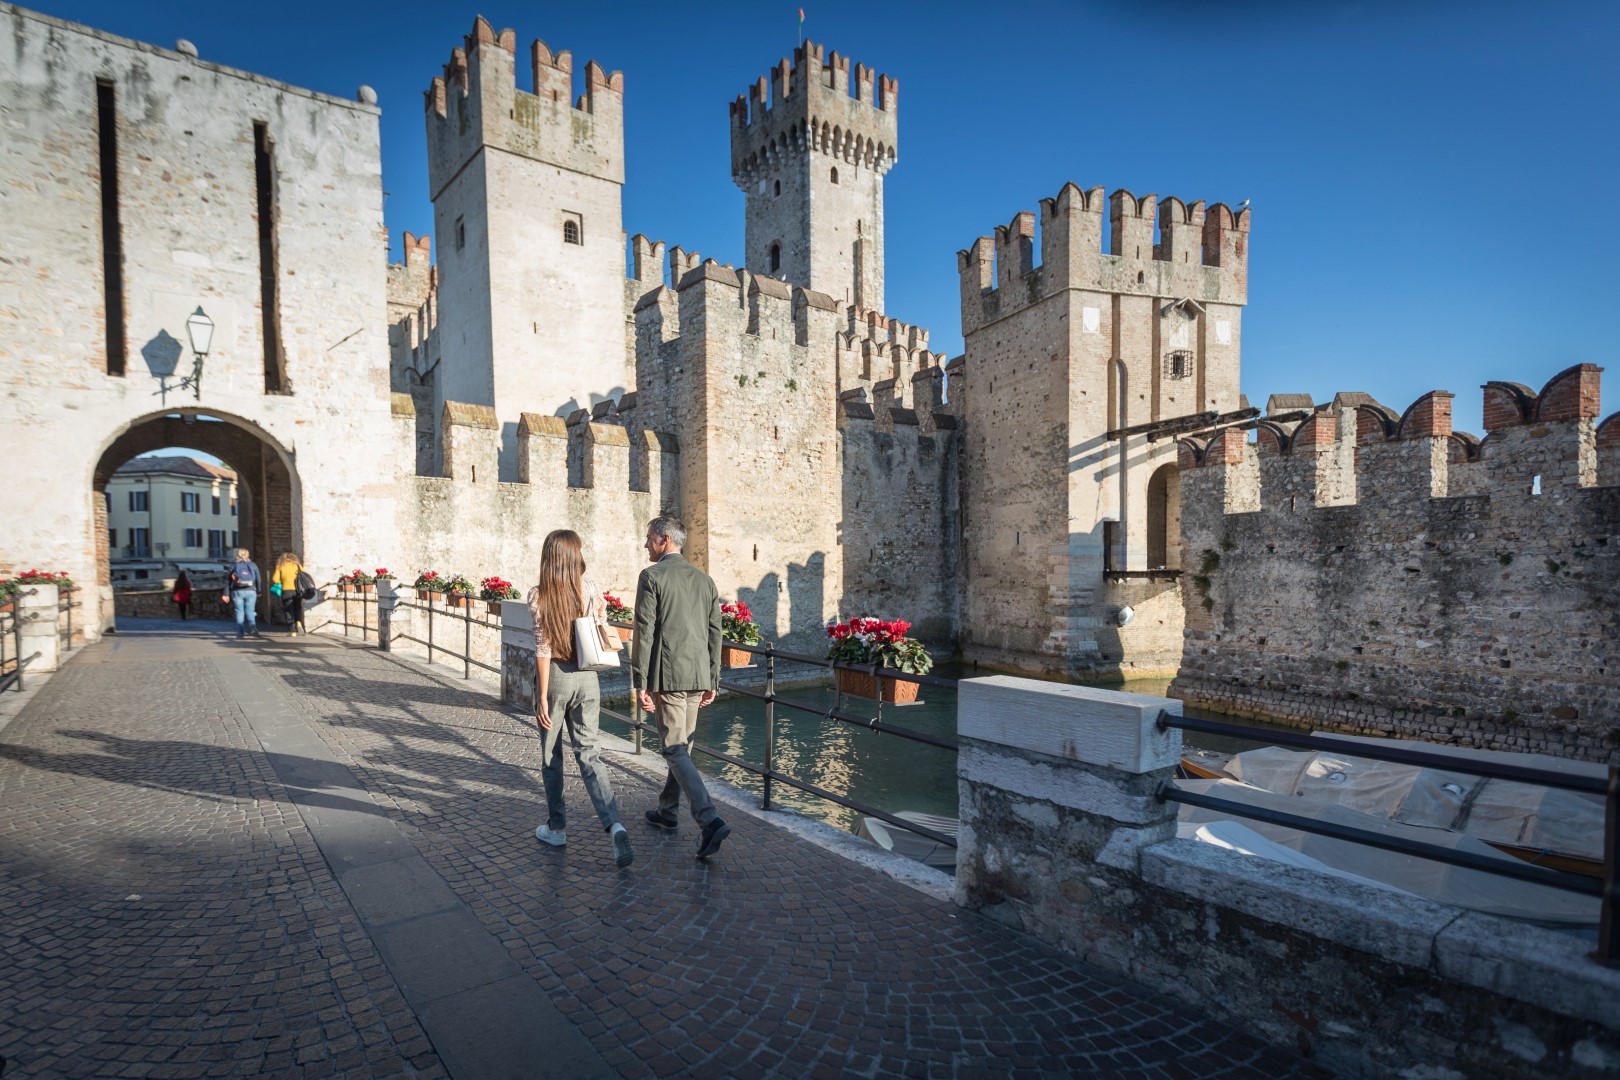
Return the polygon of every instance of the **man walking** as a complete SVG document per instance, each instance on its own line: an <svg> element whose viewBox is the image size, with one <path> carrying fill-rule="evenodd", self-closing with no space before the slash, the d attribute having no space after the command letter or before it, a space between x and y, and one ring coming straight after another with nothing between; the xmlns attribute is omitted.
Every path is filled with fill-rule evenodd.
<svg viewBox="0 0 1620 1080"><path fill-rule="evenodd" d="M238 548L235 553L235 561L229 573L229 593L239 640L249 633L255 637L260 637L256 623L256 607L261 575L256 565L251 561L248 549Z"/></svg>
<svg viewBox="0 0 1620 1080"><path fill-rule="evenodd" d="M718 689L722 642L721 609L714 580L683 558L685 527L674 517L660 516L649 523L644 545L652 564L640 574L637 589L631 667L632 686L638 691L641 709L654 715L669 773L656 809L645 812L649 823L669 831L677 828L680 797L684 791L692 815L702 829L697 858L706 859L717 852L731 829L715 812L705 786L689 752L699 709L713 703Z"/></svg>

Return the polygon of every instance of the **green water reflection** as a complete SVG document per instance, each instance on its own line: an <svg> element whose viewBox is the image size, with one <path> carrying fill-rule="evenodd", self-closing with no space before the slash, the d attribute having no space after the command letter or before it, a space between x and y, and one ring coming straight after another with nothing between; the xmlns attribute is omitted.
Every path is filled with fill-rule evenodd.
<svg viewBox="0 0 1620 1080"><path fill-rule="evenodd" d="M915 811L958 817L956 753L777 704L775 770L886 812ZM765 703L740 695L725 695L701 714L696 734L697 742L753 763L763 763L765 747ZM957 694L954 689L925 686L916 705L881 707L882 722L932 735L955 738ZM859 813L783 784L773 784L772 801L853 831L860 817ZM763 790L760 776L700 753L695 759L703 771L756 794ZM824 712L835 705L838 695L829 682L778 687L779 694ZM1169 684L1168 678L1097 684L1128 692L1162 696ZM1229 753L1263 744L1195 735L1188 744ZM876 716L879 708L871 700L845 696L841 708L854 715ZM604 715L603 727L614 734L628 735L628 727ZM1188 709L1189 714L1219 720L1233 719L1217 713ZM940 670L946 677L972 677L972 671ZM628 711L628 701L609 703L614 711ZM656 749L657 737L646 735L645 744Z"/></svg>

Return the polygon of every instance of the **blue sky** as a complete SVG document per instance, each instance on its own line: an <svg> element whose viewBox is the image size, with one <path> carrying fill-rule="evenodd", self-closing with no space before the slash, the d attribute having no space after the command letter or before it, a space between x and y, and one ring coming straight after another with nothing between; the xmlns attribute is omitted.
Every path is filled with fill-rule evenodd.
<svg viewBox="0 0 1620 1080"><path fill-rule="evenodd" d="M1489 0L1193 3L1189 0L1122 0L1116 3L806 3L807 35L901 80L899 163L887 177L887 314L931 328L936 350L961 351L955 252L1066 182L1253 205L1249 306L1244 319L1243 388L1257 406L1272 392L1366 391L1398 411L1431 388L1455 391L1457 427L1479 432L1480 383L1495 378L1540 385L1568 364L1605 361L1619 284L1620 219L1609 180L1620 166L1620 94L1612 77L1620 50L1620 4L1589 2L1506 3ZM796 4L751 2L532 5L506 2L229 5L100 0L39 1L36 9L160 45L188 37L204 58L341 96L369 83L380 94L387 220L397 254L401 231L432 232L425 171L422 93L479 13L517 32L521 52L533 37L625 74L627 167L624 227L734 263L742 258L742 194L730 183L727 103L796 44ZM1612 385L1604 409L1620 405Z"/></svg>

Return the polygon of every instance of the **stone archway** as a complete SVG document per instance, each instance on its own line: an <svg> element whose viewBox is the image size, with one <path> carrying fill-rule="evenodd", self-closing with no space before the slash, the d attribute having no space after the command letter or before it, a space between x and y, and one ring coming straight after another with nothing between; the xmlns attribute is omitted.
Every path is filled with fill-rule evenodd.
<svg viewBox="0 0 1620 1080"><path fill-rule="evenodd" d="M114 471L139 454L170 447L186 447L218 457L237 473L240 496L241 546L249 548L263 569L283 550L301 550L300 484L290 454L260 429L243 419L205 411L155 413L131 423L105 447L95 465L92 478L97 579L104 601L98 625L104 630L113 624L110 559L105 491ZM260 618L266 618L268 596L260 594Z"/></svg>
<svg viewBox="0 0 1620 1080"><path fill-rule="evenodd" d="M1147 543L1148 569L1179 569L1181 564L1179 486L1179 469L1175 463L1168 463L1158 468L1150 477L1147 489Z"/></svg>

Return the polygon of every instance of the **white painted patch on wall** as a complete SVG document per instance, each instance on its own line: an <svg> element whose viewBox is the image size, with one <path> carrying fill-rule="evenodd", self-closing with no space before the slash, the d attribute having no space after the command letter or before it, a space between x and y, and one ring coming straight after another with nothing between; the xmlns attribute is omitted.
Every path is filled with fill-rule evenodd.
<svg viewBox="0 0 1620 1080"><path fill-rule="evenodd" d="M1219 319L1216 323L1215 329L1217 342L1221 344L1230 344L1231 340L1231 324L1229 320Z"/></svg>
<svg viewBox="0 0 1620 1080"><path fill-rule="evenodd" d="M1082 318L1083 332L1089 334L1100 334L1100 309L1095 307L1084 307L1082 311Z"/></svg>

